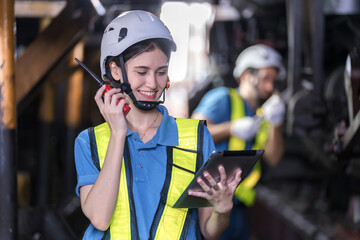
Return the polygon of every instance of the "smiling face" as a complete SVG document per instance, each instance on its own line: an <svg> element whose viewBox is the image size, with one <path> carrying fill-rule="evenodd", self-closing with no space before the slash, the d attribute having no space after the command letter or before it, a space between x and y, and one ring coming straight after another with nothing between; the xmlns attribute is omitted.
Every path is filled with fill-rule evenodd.
<svg viewBox="0 0 360 240"><path fill-rule="evenodd" d="M154 50L148 52L144 52L128 60L125 65L128 78L132 89L135 96L138 101L157 101L161 95L162 92L165 87L168 77L168 60L166 56L157 46Z"/></svg>
<svg viewBox="0 0 360 240"><path fill-rule="evenodd" d="M125 64L126 73L133 92L135 96L138 101L156 101L161 97L162 92L166 85L168 77L168 59L166 55L157 47L152 50L143 52L129 59ZM119 80L122 79L121 68L114 63L116 62L111 62L110 67L112 75L115 80Z"/></svg>

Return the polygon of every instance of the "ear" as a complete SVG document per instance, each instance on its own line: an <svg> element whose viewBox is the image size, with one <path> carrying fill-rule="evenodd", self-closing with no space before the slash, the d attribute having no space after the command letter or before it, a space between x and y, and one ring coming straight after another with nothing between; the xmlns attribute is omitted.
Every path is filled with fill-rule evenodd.
<svg viewBox="0 0 360 240"><path fill-rule="evenodd" d="M237 79L236 79L239 85L240 84L246 82L248 82L250 79L251 74L250 73L248 69L247 69L245 70L244 70L240 77Z"/></svg>
<svg viewBox="0 0 360 240"><path fill-rule="evenodd" d="M109 64L110 71L112 76L114 79L114 80L118 81L120 80L122 75L121 68L119 66L118 67L114 61L111 61Z"/></svg>
<svg viewBox="0 0 360 240"><path fill-rule="evenodd" d="M256 85L257 83L257 77L252 74L247 68L243 73L241 77L241 82L247 82L253 84L251 85Z"/></svg>
<svg viewBox="0 0 360 240"><path fill-rule="evenodd" d="M167 78L166 87L165 86L166 90L168 90L170 86L170 82L169 78Z"/></svg>

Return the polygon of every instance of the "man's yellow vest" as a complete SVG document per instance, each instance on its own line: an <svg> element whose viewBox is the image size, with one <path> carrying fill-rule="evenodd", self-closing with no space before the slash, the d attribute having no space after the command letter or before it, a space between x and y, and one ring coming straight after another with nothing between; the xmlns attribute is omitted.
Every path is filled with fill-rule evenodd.
<svg viewBox="0 0 360 240"><path fill-rule="evenodd" d="M246 178L238 187L235 192L235 197L239 199L243 203L247 206L251 206L254 202L256 193L254 189L255 186L259 180L261 175L261 165L259 160L254 167L251 173ZM229 88L229 93L231 104L231 121L244 117L245 117L245 109L243 99L239 95L236 89L232 88ZM264 149L265 145L268 138L268 132L269 126L268 122L263 121L255 138L255 142L252 149ZM242 139L238 138L232 135L229 140L229 150L245 150L246 142Z"/></svg>
<svg viewBox="0 0 360 240"><path fill-rule="evenodd" d="M159 202L152 224L149 234L149 239L186 239L186 238L193 209L177 209L171 208L193 178L196 172L201 166L203 161L202 154L202 140L205 122L191 119L176 119L178 130L179 145L175 147L167 147L167 160L166 175ZM124 156L122 164L120 182L118 199L109 228L104 234L103 239L108 239L110 233L111 239L139 239L134 199L132 192L132 175L130 155L128 145L126 140L125 145ZM89 133L92 156L95 165L100 169L104 162L110 135L109 125L106 122L93 128L89 128ZM199 227L197 230L197 238L202 239Z"/></svg>

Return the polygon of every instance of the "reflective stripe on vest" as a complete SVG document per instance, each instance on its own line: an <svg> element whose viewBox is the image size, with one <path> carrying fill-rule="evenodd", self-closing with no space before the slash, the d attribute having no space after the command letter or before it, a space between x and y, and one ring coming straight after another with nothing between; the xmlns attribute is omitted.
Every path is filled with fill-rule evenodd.
<svg viewBox="0 0 360 240"><path fill-rule="evenodd" d="M131 201L129 197L128 190L128 183L129 177L125 170L131 166L127 166L129 163L129 161L125 161L125 158L123 158L121 171L119 191L117 202L110 224L110 236L114 236L113 239L131 239L132 234L130 203ZM94 126L94 131L98 156L99 165L101 169L102 168L106 154L109 140L110 136L110 131L109 127L107 123L104 123L95 127Z"/></svg>
<svg viewBox="0 0 360 240"><path fill-rule="evenodd" d="M254 202L256 194L254 188L261 176L261 166L259 161L258 161L251 172L246 178L238 187L235 192L234 196L247 206L251 206ZM231 121L245 117L245 108L244 103L242 99L235 88L229 88L229 93L231 104ZM268 138L268 130L269 126L268 122L263 121L256 136L254 145L253 145L252 149L263 149ZM229 140L229 150L245 150L246 142L242 139L238 138L232 135Z"/></svg>
<svg viewBox="0 0 360 240"><path fill-rule="evenodd" d="M171 208L193 178L195 172L199 169L202 164L202 141L204 121L189 119L176 119L178 129L179 143L178 147L167 147L167 159L166 175L163 188L162 188L160 200L149 234L149 239L185 239L190 222L192 209L177 209ZM111 239L139 239L134 201L132 194L132 175L129 150L126 141L125 145L124 156L122 164L118 199L109 228ZM104 162L110 135L109 126L105 123L94 128L94 134L96 141L96 148L100 169Z"/></svg>

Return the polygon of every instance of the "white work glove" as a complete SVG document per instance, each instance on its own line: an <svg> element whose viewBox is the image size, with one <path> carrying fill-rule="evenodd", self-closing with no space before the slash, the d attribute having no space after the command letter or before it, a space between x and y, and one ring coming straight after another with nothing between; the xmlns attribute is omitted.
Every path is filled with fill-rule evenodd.
<svg viewBox="0 0 360 240"><path fill-rule="evenodd" d="M278 95L274 95L268 99L262 106L263 115L265 119L266 120L272 125L277 126L281 125L283 123L285 114L285 104L281 98Z"/></svg>
<svg viewBox="0 0 360 240"><path fill-rule="evenodd" d="M246 141L250 140L254 138L259 128L261 121L258 121L259 119L251 117L246 117L236 120L234 120L231 124L231 134Z"/></svg>

